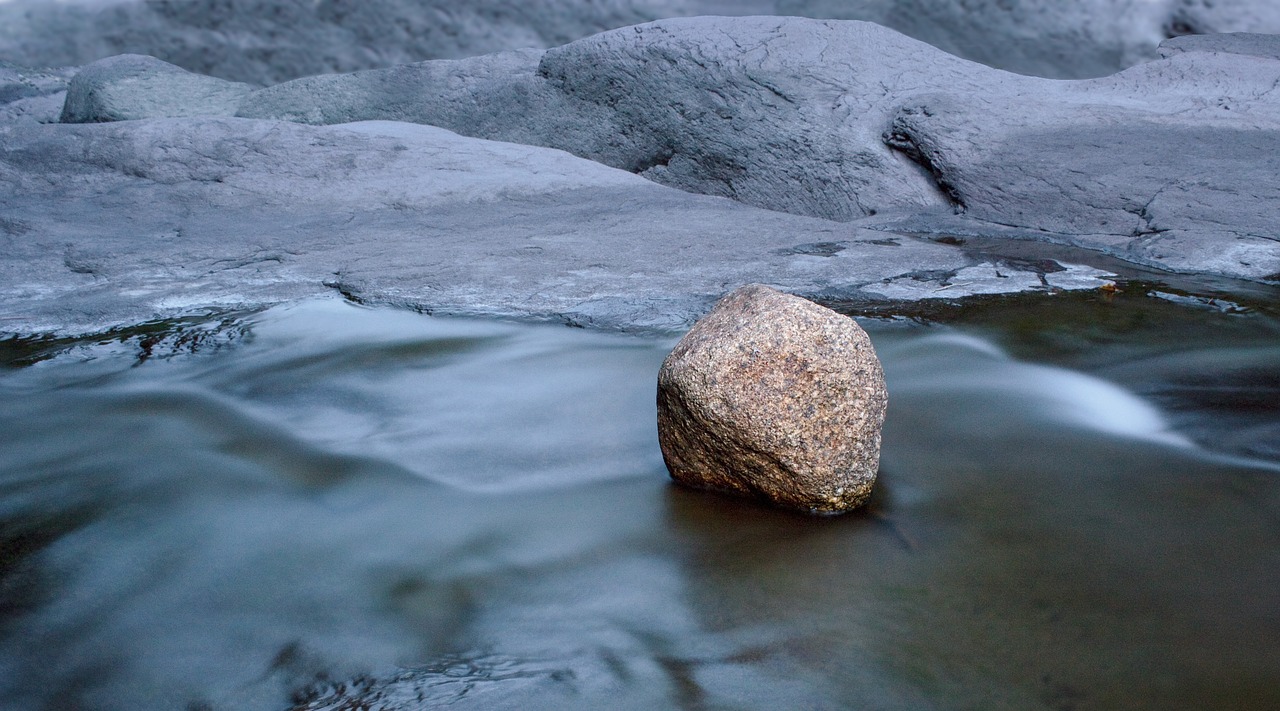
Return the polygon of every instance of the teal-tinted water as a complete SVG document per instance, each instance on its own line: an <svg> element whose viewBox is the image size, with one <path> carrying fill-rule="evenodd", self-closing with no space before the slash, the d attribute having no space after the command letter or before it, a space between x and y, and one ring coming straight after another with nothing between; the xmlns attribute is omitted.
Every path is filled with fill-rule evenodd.
<svg viewBox="0 0 1280 711"><path fill-rule="evenodd" d="M886 368L891 399L879 488L870 510L838 518L810 519L670 486L657 449L653 402L656 370L674 339L595 334L559 327L449 320L325 301L185 324L75 346L48 360L31 344L11 344L0 378L0 697L13 709L549 708L1198 709L1280 708L1280 330L1267 310L1154 297L1140 291L1000 303L931 314L936 323L865 319Z"/></svg>

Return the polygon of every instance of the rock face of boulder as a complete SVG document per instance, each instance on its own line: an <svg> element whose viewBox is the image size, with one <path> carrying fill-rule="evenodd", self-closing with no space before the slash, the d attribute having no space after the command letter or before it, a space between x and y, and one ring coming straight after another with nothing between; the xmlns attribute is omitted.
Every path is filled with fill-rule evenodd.
<svg viewBox="0 0 1280 711"><path fill-rule="evenodd" d="M887 146L880 137L898 102L910 94L952 86L985 93L1006 84L1025 85L1035 80L999 72L952 56L886 28L867 23L756 17L670 20L605 33L541 53L536 51L299 80L255 92L241 106L239 116L337 123L359 120L401 120L442 126L466 135L556 147L684 190L728 197L768 209L847 221L892 208L946 206L947 199L924 169Z"/></svg>
<svg viewBox="0 0 1280 711"><path fill-rule="evenodd" d="M236 81L270 84L303 76L377 68L426 60L459 58L514 49L557 46L602 31L664 18L701 15L784 15L869 21L890 27L956 55L1015 72L1057 78L1099 77L1154 57L1157 43L1166 36L1202 32L1280 32L1280 7L1266 0L1073 0L967 0L958 3L933 0L629 0L364 0L358 3L334 0L15 0L0 4L0 58L42 65L80 65L119 53L150 54L193 71Z"/></svg>
<svg viewBox="0 0 1280 711"><path fill-rule="evenodd" d="M65 101L65 94L69 81L76 71L72 68L44 69L31 68L0 61L0 124L22 122L41 122L50 123L57 120Z"/></svg>
<svg viewBox="0 0 1280 711"><path fill-rule="evenodd" d="M254 88L247 84L237 83L192 73L153 57L136 55L120 55L95 62L79 70L71 80L60 120L65 123L93 123L147 118L234 115L241 101Z"/></svg>
<svg viewBox="0 0 1280 711"><path fill-rule="evenodd" d="M672 478L681 484L762 499L783 507L818 513L836 513L859 507L868 499L877 474L881 434L887 399L882 369L867 334L851 319L804 299L752 284L726 295L679 343L664 362L658 380L659 441Z"/></svg>

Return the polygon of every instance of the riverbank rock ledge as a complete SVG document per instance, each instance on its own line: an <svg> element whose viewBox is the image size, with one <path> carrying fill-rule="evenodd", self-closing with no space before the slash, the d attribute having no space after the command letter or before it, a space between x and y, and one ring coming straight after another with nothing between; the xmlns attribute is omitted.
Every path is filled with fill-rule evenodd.
<svg viewBox="0 0 1280 711"><path fill-rule="evenodd" d="M857 508L868 499L877 474L882 426L888 401L881 366L867 335L852 319L804 299L760 285L741 286L718 302L681 340L660 367L658 391L658 425L661 448L672 478L681 484L762 499L780 506L815 513L837 513Z"/></svg>
<svg viewBox="0 0 1280 711"><path fill-rule="evenodd" d="M243 98L254 89L251 85L233 82L189 72L179 67L149 56L125 54L100 60L84 67L71 79L60 121L64 123L93 123L171 117L228 116L234 114Z"/></svg>

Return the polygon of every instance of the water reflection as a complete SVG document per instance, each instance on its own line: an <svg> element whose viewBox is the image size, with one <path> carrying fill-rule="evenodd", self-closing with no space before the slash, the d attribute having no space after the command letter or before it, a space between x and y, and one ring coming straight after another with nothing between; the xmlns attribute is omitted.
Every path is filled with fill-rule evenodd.
<svg viewBox="0 0 1280 711"><path fill-rule="evenodd" d="M670 342L565 330L449 320L321 302L255 315L228 347L164 359L156 348L141 366L127 343L87 348L0 377L0 539L0 692L12 709L341 708L354 697L381 708L689 708L1066 709L1265 708L1280 705L1280 490L1274 465L1208 453L1188 440L1191 428L1115 382L1178 383L1186 365L1107 378L1011 359L992 341L948 329L872 323L892 393L881 480L869 510L837 519L813 519L667 486L653 431L653 378ZM1221 343L1187 343L1205 354Z"/></svg>

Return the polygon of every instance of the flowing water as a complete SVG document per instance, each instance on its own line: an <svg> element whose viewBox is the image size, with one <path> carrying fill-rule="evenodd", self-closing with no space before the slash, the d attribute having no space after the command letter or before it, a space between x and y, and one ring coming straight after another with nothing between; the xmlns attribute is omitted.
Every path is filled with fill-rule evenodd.
<svg viewBox="0 0 1280 711"><path fill-rule="evenodd" d="M164 324L82 342L8 342L0 382L0 704L11 709L784 709L1280 709L1280 320L1268 309L1137 286L1118 293L1019 299L939 310L923 319L863 319L885 364L891 398L878 490L868 510L842 517L813 519L671 486L656 445L654 394L657 367L675 339L590 333L568 328L443 319L327 301Z"/></svg>

